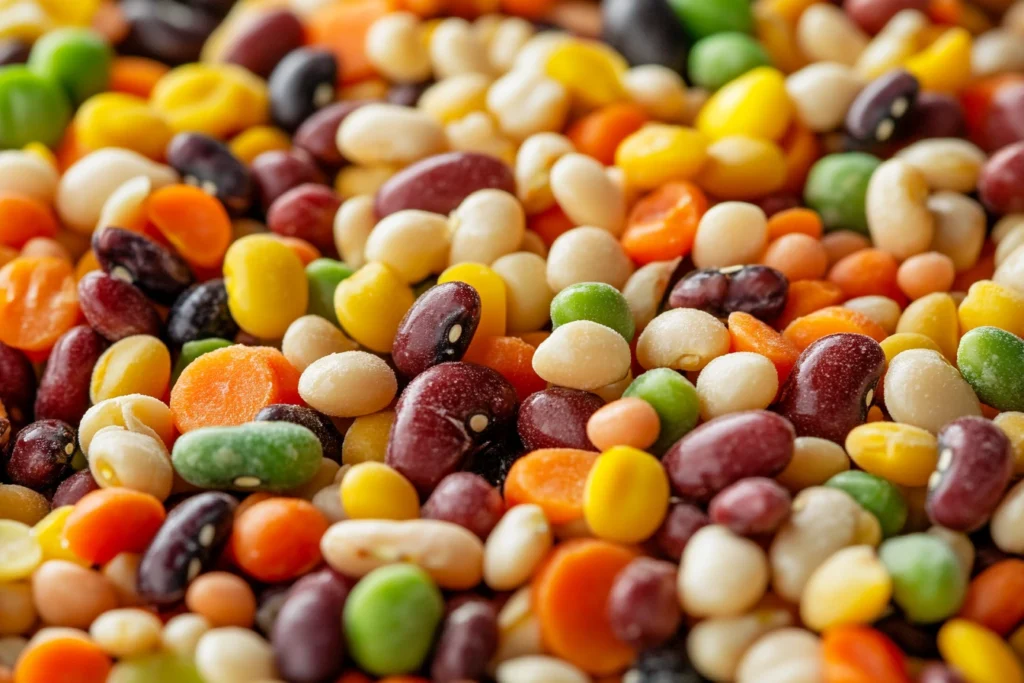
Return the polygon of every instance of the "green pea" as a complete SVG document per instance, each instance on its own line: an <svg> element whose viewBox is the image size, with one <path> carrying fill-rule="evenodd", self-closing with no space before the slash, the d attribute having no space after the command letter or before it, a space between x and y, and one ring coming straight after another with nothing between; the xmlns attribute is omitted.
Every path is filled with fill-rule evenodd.
<svg viewBox="0 0 1024 683"><path fill-rule="evenodd" d="M339 283L353 274L354 270L341 261L327 258L321 258L313 261L307 265L306 270L309 292L309 301L307 313L314 314L331 321L334 325L339 326L334 306L334 294Z"/></svg>
<svg viewBox="0 0 1024 683"><path fill-rule="evenodd" d="M844 491L878 519L883 534L886 538L895 535L904 527L908 514L907 505L900 490L890 482L880 477L861 471L846 471L838 474L829 479L824 485Z"/></svg>
<svg viewBox="0 0 1024 683"><path fill-rule="evenodd" d="M409 564L393 564L376 569L360 580L349 594L344 607L343 620L348 649L356 663L363 669L377 676L397 675L413 672L420 668L430 651L436 630L444 613L444 601L439 590L429 575L417 566Z"/></svg>
<svg viewBox="0 0 1024 683"><path fill-rule="evenodd" d="M677 441L696 426L699 413L699 399L693 385L682 375L668 368L657 368L646 372L636 378L623 393L623 397L637 397L649 403L658 414L661 427L658 440L649 450L660 456Z"/></svg>
<svg viewBox="0 0 1024 683"><path fill-rule="evenodd" d="M718 33L729 32L753 33L754 21L750 0L669 0L669 3L691 38L698 39Z"/></svg>
<svg viewBox="0 0 1024 683"><path fill-rule="evenodd" d="M712 90L716 90L754 68L771 64L770 58L755 38L743 33L727 32L709 36L698 41L691 50L688 61L688 71L691 81L694 85Z"/></svg>
<svg viewBox="0 0 1024 683"><path fill-rule="evenodd" d="M314 476L318 470L322 459L322 446L317 436L305 427L286 422L253 422L242 425L227 427L207 427L188 432L174 443L172 461L175 471L189 483L203 488L248 491L284 491L302 485Z"/></svg>
<svg viewBox="0 0 1024 683"><path fill-rule="evenodd" d="M553 329L567 323L579 320L589 320L606 326L614 330L624 337L627 342L632 342L635 332L635 326L631 310L625 298L616 288L604 283L590 282L572 285L564 289L555 296L550 307Z"/></svg>
<svg viewBox="0 0 1024 683"><path fill-rule="evenodd" d="M204 683L202 679L192 662L188 660L171 653L161 653L138 656L122 660L112 668L107 679L107 683Z"/></svg>
<svg viewBox="0 0 1024 683"><path fill-rule="evenodd" d="M810 170L804 189L805 204L820 214L826 230L848 229L867 235L866 198L867 188L872 174L881 163L879 159L869 154L857 152L827 155L815 163Z"/></svg>
<svg viewBox="0 0 1024 683"><path fill-rule="evenodd" d="M174 368L172 375L172 386L187 366L204 354L233 345L235 342L220 338L213 337L209 338L187 342L182 346L180 354Z"/></svg>
<svg viewBox="0 0 1024 683"><path fill-rule="evenodd" d="M902 609L909 621L919 623L935 623L953 615L959 610L966 592L968 579L955 553L947 543L939 538L925 533L916 533L889 539L882 543L879 550L879 557L892 578L894 602Z"/></svg>
<svg viewBox="0 0 1024 683"><path fill-rule="evenodd" d="M54 81L64 88L74 105L78 105L93 95L105 91L109 82L114 52L104 38L93 31L79 28L65 28L46 33L34 45L27 64L36 73Z"/></svg>
<svg viewBox="0 0 1024 683"><path fill-rule="evenodd" d="M18 149L31 142L40 142L51 147L56 146L63 136L71 115L71 108L66 95L55 81L41 76L24 66L16 65L0 68L0 149Z"/></svg>
<svg viewBox="0 0 1024 683"><path fill-rule="evenodd" d="M972 387L980 400L986 404L1001 411L1024 411L1024 339L997 327L986 326L970 330L961 338L957 354L957 364L963 377Z"/></svg>

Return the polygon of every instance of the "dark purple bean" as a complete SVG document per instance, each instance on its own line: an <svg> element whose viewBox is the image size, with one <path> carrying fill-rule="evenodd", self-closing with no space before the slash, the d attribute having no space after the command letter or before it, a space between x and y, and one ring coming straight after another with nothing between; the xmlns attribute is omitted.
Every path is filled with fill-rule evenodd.
<svg viewBox="0 0 1024 683"><path fill-rule="evenodd" d="M846 131L856 139L877 142L886 142L901 134L907 116L912 110L920 88L918 80L906 70L898 69L878 77L867 85L856 97L847 113L846 120Z"/></svg>
<svg viewBox="0 0 1024 683"><path fill-rule="evenodd" d="M792 458L793 445L796 434L790 422L777 414L765 411L745 411L725 415L712 420L696 428L671 447L664 457L663 462L675 491L684 498L701 503L710 501L716 494L737 481L750 477L773 477L782 471Z"/></svg>
<svg viewBox="0 0 1024 683"><path fill-rule="evenodd" d="M312 156L314 160L326 169L336 169L344 164L345 160L337 146L337 132L344 119L355 110L371 102L370 100L355 100L335 103L320 110L305 120L295 133L293 143L296 148L303 150Z"/></svg>
<svg viewBox="0 0 1024 683"><path fill-rule="evenodd" d="M262 153L253 161L250 169L262 209L265 213L276 199L289 190L307 183L326 184L326 179L309 154L300 149L295 149L287 151L275 150Z"/></svg>
<svg viewBox="0 0 1024 683"><path fill-rule="evenodd" d="M481 314L481 299L473 287L463 282L448 282L433 287L417 299L400 324L394 340L392 358L398 371L410 379L430 368L444 362L461 360L474 336Z"/></svg>
<svg viewBox="0 0 1024 683"><path fill-rule="evenodd" d="M978 191L985 206L994 213L1002 215L1024 211L1024 142L1019 142L1002 149L989 158L982 169L978 184Z"/></svg>
<svg viewBox="0 0 1024 683"><path fill-rule="evenodd" d="M479 600L472 600L464 603L452 610L445 619L434 652L431 668L431 680L435 683L453 683L480 680L485 676L488 663L497 650L498 642L497 616L493 605Z"/></svg>
<svg viewBox="0 0 1024 683"><path fill-rule="evenodd" d="M666 556L679 563L686 545L696 531L711 523L707 514L697 506L686 502L676 502L671 505L665 519L653 539L659 550Z"/></svg>
<svg viewBox="0 0 1024 683"><path fill-rule="evenodd" d="M965 679L955 670L941 663L934 662L927 665L922 669L918 679L918 683L967 683Z"/></svg>
<svg viewBox="0 0 1024 683"><path fill-rule="evenodd" d="M180 173L185 183L202 189L219 200L231 215L242 216L252 205L254 192L252 180L248 169L225 144L214 138L200 133L179 133L170 142L167 149L167 163Z"/></svg>
<svg viewBox="0 0 1024 683"><path fill-rule="evenodd" d="M16 64L24 64L28 59L31 49L31 45L20 40L16 39L2 39L0 42L0 66Z"/></svg>
<svg viewBox="0 0 1024 683"><path fill-rule="evenodd" d="M428 495L444 477L460 468L466 461L493 441L503 437L514 421L517 405L515 389L506 379L490 368L466 363L449 362L432 367L416 376L405 389L397 404L386 455L386 463L407 477L423 495Z"/></svg>
<svg viewBox="0 0 1024 683"><path fill-rule="evenodd" d="M568 448L594 451L598 450L589 439L586 429L589 418L605 404L604 400L590 392L558 387L553 387L532 394L522 402L517 421L517 429L524 445L529 451L547 448Z"/></svg>
<svg viewBox="0 0 1024 683"><path fill-rule="evenodd" d="M74 505L87 494L100 488L89 470L85 469L71 475L58 486L53 496L51 503L53 509L63 506Z"/></svg>
<svg viewBox="0 0 1024 683"><path fill-rule="evenodd" d="M419 99L431 83L425 82L423 83L411 83L395 84L390 87L387 94L387 100L389 103L407 107L416 107Z"/></svg>
<svg viewBox="0 0 1024 683"><path fill-rule="evenodd" d="M421 517L425 519L433 519L445 521L460 525L485 540L505 512L505 505L501 494L481 476L467 472L457 472L448 475L441 480L422 508Z"/></svg>
<svg viewBox="0 0 1024 683"><path fill-rule="evenodd" d="M791 504L791 497L788 491L772 479L755 477L738 481L719 492L711 501L708 512L712 522L726 526L735 533L741 535L754 535L774 532L789 515Z"/></svg>
<svg viewBox="0 0 1024 683"><path fill-rule="evenodd" d="M668 301L669 308L695 308L709 313L718 317L726 317L724 306L729 287L729 276L715 269L696 270L682 278L672 289Z"/></svg>
<svg viewBox="0 0 1024 683"><path fill-rule="evenodd" d="M272 632L274 624L288 596L291 586L281 584L269 586L260 592L257 598L257 608L255 618L255 626L257 630L268 638Z"/></svg>
<svg viewBox="0 0 1024 683"><path fill-rule="evenodd" d="M844 0L843 9L850 18L860 26L863 30L872 35L879 33L892 17L902 10L911 9L926 13L929 4L928 0Z"/></svg>
<svg viewBox="0 0 1024 683"><path fill-rule="evenodd" d="M117 48L124 53L144 56L172 65L194 62L198 60L204 44L219 22L218 18L204 11L183 5L173 0L124 0L120 4L121 12L129 31Z"/></svg>
<svg viewBox="0 0 1024 683"><path fill-rule="evenodd" d="M272 73L268 83L272 118L277 125L290 132L294 132L303 122L316 112L334 102L339 69L338 61L334 54L324 49L312 48L299 48L291 52L281 60Z"/></svg>
<svg viewBox="0 0 1024 683"><path fill-rule="evenodd" d="M906 133L914 140L937 137L958 137L963 136L966 128L963 107L958 99L945 93L925 92L919 94L912 113L908 117L905 124L908 129Z"/></svg>
<svg viewBox="0 0 1024 683"><path fill-rule="evenodd" d="M341 204L341 198L328 186L307 183L294 188L279 196L270 207L267 213L267 226L274 232L280 235L304 239L322 250L334 250L333 228L335 216Z"/></svg>
<svg viewBox="0 0 1024 683"><path fill-rule="evenodd" d="M213 279L194 286L185 291L175 302L169 313L167 321L167 338L175 345L182 345L187 342L213 337L233 339L238 332L238 328L229 311L225 286L223 279Z"/></svg>
<svg viewBox="0 0 1024 683"><path fill-rule="evenodd" d="M633 647L640 649L657 646L672 637L682 622L682 614L676 589L678 566L672 563L641 556L631 562L617 574L607 600L607 612L611 628L617 638Z"/></svg>
<svg viewBox="0 0 1024 683"><path fill-rule="evenodd" d="M853 428L866 422L868 410L874 397L874 390L885 368L885 356L878 342L862 334L841 333L827 336L814 342L801 353L792 372L783 386L774 409L792 423L798 436L813 436L827 439L843 445L847 435Z"/></svg>
<svg viewBox="0 0 1024 683"><path fill-rule="evenodd" d="M29 424L17 434L7 466L7 474L11 482L40 492L57 484L67 475L76 447L76 432L70 425L59 420L41 420Z"/></svg>
<svg viewBox="0 0 1024 683"><path fill-rule="evenodd" d="M160 316L145 295L136 287L128 282L102 272L90 272L78 282L78 293L79 303L83 314L90 326L109 341L114 342L129 336L141 334L159 336L161 325Z"/></svg>
<svg viewBox="0 0 1024 683"><path fill-rule="evenodd" d="M274 622L270 639L280 676L292 683L322 683L339 675L344 662L344 640L341 615L352 584L348 579L330 569L324 569L302 578L293 585Z"/></svg>
<svg viewBox="0 0 1024 683"><path fill-rule="evenodd" d="M148 297L159 304L169 305L192 284L194 279L187 263L181 257L154 241L138 233L116 227L106 227L93 233L91 244L99 264L106 273L135 285Z"/></svg>
<svg viewBox="0 0 1024 683"><path fill-rule="evenodd" d="M0 401L16 431L32 420L33 412L33 404L36 394L36 377L32 364L22 351L0 342Z"/></svg>
<svg viewBox="0 0 1024 683"><path fill-rule="evenodd" d="M108 345L105 339L86 324L72 328L59 338L53 348L40 381L35 403L35 414L40 419L57 419L72 424L78 424L90 404L90 381L93 367Z"/></svg>
<svg viewBox="0 0 1024 683"><path fill-rule="evenodd" d="M320 441L323 449L323 456L340 463L342 450L343 436L329 418L315 410L307 407L289 404L272 404L261 409L253 419L257 421L289 422L305 427L314 433Z"/></svg>
<svg viewBox="0 0 1024 683"><path fill-rule="evenodd" d="M729 272L729 289L724 304L725 313L744 312L764 321L772 321L780 315L786 304L789 284L786 276L776 269L759 265L751 265Z"/></svg>
<svg viewBox="0 0 1024 683"><path fill-rule="evenodd" d="M201 573L210 569L230 537L237 501L226 493L209 491L190 497L172 509L142 557L139 565L137 587L139 595L147 602L162 605L172 604L184 598L189 583Z"/></svg>
<svg viewBox="0 0 1024 683"><path fill-rule="evenodd" d="M283 9L274 9L265 12L252 21L232 40L222 53L222 61L243 66L264 79L269 77L275 67L289 52L302 46L305 41L305 32L302 23L294 13Z"/></svg>
<svg viewBox="0 0 1024 683"><path fill-rule="evenodd" d="M381 218L404 209L418 209L446 215L454 211L465 198L478 190L492 188L515 194L515 183L512 171L507 164L492 156L467 152L451 152L430 157L411 165L393 176L381 187L376 196L376 213Z"/></svg>
<svg viewBox="0 0 1024 683"><path fill-rule="evenodd" d="M962 417L944 426L938 433L939 459L936 471L930 476L925 510L933 523L958 531L971 531L983 525L1000 501L1013 473L1013 454L1010 441L1004 432L990 420L978 417Z"/></svg>

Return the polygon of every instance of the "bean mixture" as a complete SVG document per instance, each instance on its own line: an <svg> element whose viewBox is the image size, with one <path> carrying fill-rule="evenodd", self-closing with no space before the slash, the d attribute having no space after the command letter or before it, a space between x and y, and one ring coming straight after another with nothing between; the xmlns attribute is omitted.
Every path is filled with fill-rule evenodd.
<svg viewBox="0 0 1024 683"><path fill-rule="evenodd" d="M1024 0L0 0L0 683L1024 683Z"/></svg>

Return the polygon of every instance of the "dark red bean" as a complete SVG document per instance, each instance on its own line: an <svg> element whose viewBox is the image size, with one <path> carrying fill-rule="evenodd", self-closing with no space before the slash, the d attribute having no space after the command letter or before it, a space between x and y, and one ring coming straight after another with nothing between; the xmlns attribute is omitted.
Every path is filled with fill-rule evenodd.
<svg viewBox="0 0 1024 683"><path fill-rule="evenodd" d="M501 494L481 476L467 472L457 472L448 475L442 479L423 506L421 514L421 518L441 520L460 525L485 540L505 512L505 505Z"/></svg>
<svg viewBox="0 0 1024 683"><path fill-rule="evenodd" d="M430 82L423 83L405 83L392 85L388 90L387 99L389 103L401 106L412 107L416 106L421 96L429 86Z"/></svg>
<svg viewBox="0 0 1024 683"><path fill-rule="evenodd" d="M594 451L598 450L587 436L586 425L591 416L605 404L604 400L590 392L558 387L553 387L532 394L522 402L518 416L517 429L527 451L548 448L569 448Z"/></svg>
<svg viewBox="0 0 1024 683"><path fill-rule="evenodd" d="M686 545L696 531L711 523L707 514L700 508L695 505L685 502L675 502L670 507L665 519L653 539L659 550L666 556L679 563Z"/></svg>
<svg viewBox="0 0 1024 683"><path fill-rule="evenodd" d="M189 583L201 573L210 569L228 540L232 531L234 512L238 502L226 493L209 491L192 496L173 508L141 559L138 572L137 591L146 602L162 605L171 604L183 599Z"/></svg>
<svg viewBox="0 0 1024 683"><path fill-rule="evenodd" d="M36 377L32 364L22 351L0 342L0 400L15 430L19 429L32 420L33 412L33 404L36 394Z"/></svg>
<svg viewBox="0 0 1024 683"><path fill-rule="evenodd" d="M789 194L776 194L754 201L765 213L768 218L782 211L802 206L802 202L800 198L795 195Z"/></svg>
<svg viewBox="0 0 1024 683"><path fill-rule="evenodd" d="M465 152L451 152L430 157L411 165L390 178L378 191L375 204L377 215L381 218L404 209L418 209L446 215L452 212L467 197L478 190L492 188L515 194L515 183L512 171L507 164L494 157L484 154Z"/></svg>
<svg viewBox="0 0 1024 683"><path fill-rule="evenodd" d="M98 262L105 272L134 285L153 301L165 305L171 305L179 295L193 283L193 275L184 259L156 242L138 233L116 227L107 227L93 233L91 245Z"/></svg>
<svg viewBox="0 0 1024 683"><path fill-rule="evenodd" d="M729 287L724 304L726 315L736 312L744 312L764 321L771 321L779 316L786 304L789 284L786 276L776 269L759 265L749 265L729 272Z"/></svg>
<svg viewBox="0 0 1024 683"><path fill-rule="evenodd" d="M299 48L289 53L275 68L268 81L272 118L277 125L290 132L294 132L302 123L317 111L334 102L339 69L337 58L330 51L314 48Z"/></svg>
<svg viewBox="0 0 1024 683"><path fill-rule="evenodd" d="M109 341L114 342L129 336L141 334L159 336L161 325L160 316L144 294L132 284L102 272L90 272L78 282L79 303L83 314L90 326Z"/></svg>
<svg viewBox="0 0 1024 683"><path fill-rule="evenodd" d="M673 636L683 620L676 588L678 568L674 563L643 557L634 560L617 574L608 597L607 612L612 630L618 639L638 649L653 647L662 643Z"/></svg>
<svg viewBox="0 0 1024 683"><path fill-rule="evenodd" d="M307 183L326 184L326 179L309 154L300 149L287 150L289 151L274 150L262 153L252 162L250 170L261 206L265 213L276 199L289 190Z"/></svg>
<svg viewBox="0 0 1024 683"><path fill-rule="evenodd" d="M342 450L343 436L331 420L320 412L308 407L289 404L273 404L260 409L253 421L266 421L289 422L305 427L314 433L320 441L323 449L323 456L340 463Z"/></svg>
<svg viewBox="0 0 1024 683"><path fill-rule="evenodd" d="M76 448L76 432L70 425L59 420L42 420L31 423L19 432L13 446L7 466L7 474L11 482L39 491L52 487L61 481L67 473Z"/></svg>
<svg viewBox="0 0 1024 683"><path fill-rule="evenodd" d="M779 415L765 411L745 411L721 416L696 428L671 447L664 457L663 461L674 489L683 498L698 502L708 502L720 491L737 481L750 477L774 477L786 467L792 456L795 433L789 421Z"/></svg>
<svg viewBox="0 0 1024 683"><path fill-rule="evenodd" d="M274 9L261 14L240 32L225 49L222 55L222 61L237 64L246 68L265 79L269 77L275 67L289 52L302 46L305 41L305 32L302 23L294 13L283 9Z"/></svg>
<svg viewBox="0 0 1024 683"><path fill-rule="evenodd" d="M783 386L774 409L792 423L798 436L812 436L828 439L843 445L848 433L855 427L866 422L868 410L872 402L875 388L885 368L885 355L878 343L866 335L842 333L827 336L814 342L801 353L792 372Z"/></svg>
<svg viewBox="0 0 1024 683"><path fill-rule="evenodd" d="M922 669L918 679L918 683L967 683L965 679L955 670L941 663L930 663Z"/></svg>
<svg viewBox="0 0 1024 683"><path fill-rule="evenodd" d="M295 133L293 140L294 146L308 153L318 163L326 169L335 169L343 165L345 161L338 148L337 137L338 128L347 116L357 109L371 102L371 100L355 100L335 103L320 110L305 120Z"/></svg>
<svg viewBox="0 0 1024 683"><path fill-rule="evenodd" d="M672 289L668 299L668 308L691 308L698 309L719 317L726 317L724 306L729 287L729 276L715 269L706 269L691 272L682 278Z"/></svg>
<svg viewBox="0 0 1024 683"><path fill-rule="evenodd" d="M965 417L956 420L943 427L938 434L940 458L937 468L930 478L926 510L933 523L958 531L972 531L984 524L1001 499L1013 473L1013 455L1010 441L1004 432L991 421L978 417Z"/></svg>
<svg viewBox="0 0 1024 683"><path fill-rule="evenodd" d="M274 201L267 213L267 226L274 232L280 235L304 239L322 250L334 250L333 228L335 216L341 204L341 198L329 187L317 184L303 184L284 193Z"/></svg>
<svg viewBox="0 0 1024 683"><path fill-rule="evenodd" d="M1024 212L1024 142L1019 142L1002 149L990 157L982 169L978 185L979 194L986 207L994 213L1001 214Z"/></svg>
<svg viewBox="0 0 1024 683"><path fill-rule="evenodd" d="M481 314L481 300L475 289L466 283L450 282L435 286L419 297L400 323L393 345L392 358L397 369L405 376L411 378L440 363L461 360L474 336Z"/></svg>
<svg viewBox="0 0 1024 683"><path fill-rule="evenodd" d="M902 133L903 123L907 119L913 108L920 88L918 80L906 70L894 70L877 78L870 83L858 94L847 113L846 120L846 130L854 139L878 142L887 142Z"/></svg>
<svg viewBox="0 0 1024 683"><path fill-rule="evenodd" d="M911 9L921 12L926 12L928 8L928 0L844 0L843 8L847 15L865 31L873 35L881 31L891 18L902 10Z"/></svg>
<svg viewBox="0 0 1024 683"><path fill-rule="evenodd" d="M341 615L352 584L350 580L330 569L322 569L299 580L292 586L274 622L270 638L278 670L282 678L292 683L322 683L338 676L344 663L344 640Z"/></svg>
<svg viewBox="0 0 1024 683"><path fill-rule="evenodd" d="M991 105L988 109L983 120L983 136L979 144L988 151L993 153L1004 147L1024 140L1024 77L1017 76L1012 80L997 88L992 96Z"/></svg>
<svg viewBox="0 0 1024 683"><path fill-rule="evenodd" d="M464 603L452 610L445 619L435 648L431 669L431 680L435 683L452 683L479 680L485 677L488 662L496 652L498 644L497 616L493 605L479 600L472 600Z"/></svg>
<svg viewBox="0 0 1024 683"><path fill-rule="evenodd" d="M200 133L179 133L169 143L167 151L167 163L180 173L185 183L199 187L219 200L231 215L238 216L242 215L252 206L254 189L248 168L231 151L225 144L214 138Z"/></svg>
<svg viewBox="0 0 1024 683"><path fill-rule="evenodd" d="M182 345L187 342L213 337L233 339L238 332L238 328L229 311L225 286L223 279L213 279L192 287L181 294L172 307L167 320L167 338L175 345Z"/></svg>
<svg viewBox="0 0 1024 683"><path fill-rule="evenodd" d="M90 381L93 367L108 345L105 339L86 324L72 328L59 338L53 348L40 381L35 403L35 413L38 419L55 419L77 425L90 405Z"/></svg>
<svg viewBox="0 0 1024 683"><path fill-rule="evenodd" d="M708 511L711 522L726 526L734 532L741 535L754 535L774 532L789 515L791 504L791 497L788 491L772 479L755 477L738 481L719 492L711 501Z"/></svg>
<svg viewBox="0 0 1024 683"><path fill-rule="evenodd" d="M0 66L4 66L14 64L22 64L27 62L31 49L31 44L15 39L9 39L0 40Z"/></svg>
<svg viewBox="0 0 1024 683"><path fill-rule="evenodd" d="M189 7L172 0L124 0L120 4L121 14L129 31L118 47L119 52L147 57L172 65L177 65L198 61L203 45L220 21L217 17L200 9Z"/></svg>
<svg viewBox="0 0 1024 683"><path fill-rule="evenodd" d="M56 489L51 502L52 508L76 504L85 495L100 488L88 468L70 475Z"/></svg>
<svg viewBox="0 0 1024 683"><path fill-rule="evenodd" d="M391 430L385 461L409 479L423 495L428 495L444 477L460 468L470 458L494 441L502 438L512 425L517 407L515 388L493 369L467 363L449 362L434 366L416 376L403 392L396 406L396 418Z"/></svg>
<svg viewBox="0 0 1024 683"><path fill-rule="evenodd" d="M913 111L905 121L907 142L936 137L963 137L966 127L963 107L958 99L945 93L923 92L918 95Z"/></svg>

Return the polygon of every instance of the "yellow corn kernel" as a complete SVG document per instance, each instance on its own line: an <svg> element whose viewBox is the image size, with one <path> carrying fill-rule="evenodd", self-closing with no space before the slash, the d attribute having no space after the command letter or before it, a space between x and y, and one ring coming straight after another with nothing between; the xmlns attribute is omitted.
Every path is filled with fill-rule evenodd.
<svg viewBox="0 0 1024 683"><path fill-rule="evenodd" d="M859 545L841 549L832 555L813 572L809 578L800 599L800 615L805 625L814 630L820 631L837 626L871 623L880 618L887 608L892 594L892 581L886 569L871 546Z"/></svg>
<svg viewBox="0 0 1024 683"><path fill-rule="evenodd" d="M347 516L352 519L374 519L405 520L418 519L420 508L418 495L411 482L396 470L380 462L363 462L352 467L341 482L340 491L342 506Z"/></svg>
<svg viewBox="0 0 1024 683"><path fill-rule="evenodd" d="M481 315L474 338L466 354L472 355L474 347L482 340L490 337L504 336L506 331L506 315L507 301L506 286L500 276L487 266L477 263L460 263L446 269L438 278L438 284L455 281L465 282L473 287L481 298Z"/></svg>
<svg viewBox="0 0 1024 683"><path fill-rule="evenodd" d="M356 418L345 434L345 439L342 446L342 462L348 466L370 461L384 462L390 430L395 418L395 413L391 411L383 411Z"/></svg>
<svg viewBox="0 0 1024 683"><path fill-rule="evenodd" d="M949 294L936 292L925 296L909 304L901 316L896 329L896 333L916 333L926 336L936 343L946 359L955 362L959 341L959 323L956 302Z"/></svg>
<svg viewBox="0 0 1024 683"><path fill-rule="evenodd" d="M926 485L938 462L938 443L936 437L926 430L911 425L889 422L878 422L856 426L847 436L845 446L850 458L865 471L898 484L918 487Z"/></svg>
<svg viewBox="0 0 1024 683"><path fill-rule="evenodd" d="M30 576L43 560L43 551L38 541L31 533L31 529L27 524L4 518L0 523L0 581L5 582L21 580Z"/></svg>
<svg viewBox="0 0 1024 683"><path fill-rule="evenodd" d="M112 398L134 394L142 394L162 399L169 385L171 369L170 353L162 341L150 335L133 335L117 341L101 355L93 369L90 384L90 397L93 404Z"/></svg>
<svg viewBox="0 0 1024 683"><path fill-rule="evenodd" d="M67 543L63 536L63 531L67 518L74 509L73 505L65 505L55 509L31 528L31 533L41 547L44 561L55 559L69 561L84 566L90 566L89 562L80 557L68 548Z"/></svg>
<svg viewBox="0 0 1024 683"><path fill-rule="evenodd" d="M779 190L785 182L787 170L785 157L780 147L770 141L744 136L729 136L715 142L707 148L708 159L697 179L698 183L703 189L721 199L735 200L760 198Z"/></svg>
<svg viewBox="0 0 1024 683"><path fill-rule="evenodd" d="M662 124L652 124L643 127L622 141L616 151L615 163L622 170L630 187L642 190L654 189L669 181L692 179L698 172L707 160L708 140L703 134L691 128Z"/></svg>
<svg viewBox="0 0 1024 683"><path fill-rule="evenodd" d="M962 301L958 310L959 323L961 334L981 326L994 326L1020 336L1024 336L1024 294L1010 288L988 280L973 283L968 291L966 298Z"/></svg>
<svg viewBox="0 0 1024 683"><path fill-rule="evenodd" d="M727 84L712 96L697 115L696 127L710 138L715 140L732 135L743 135L770 140L778 140L786 132L792 117L793 108L785 87L785 79L782 73L775 68L765 66L754 69Z"/></svg>
<svg viewBox="0 0 1024 683"><path fill-rule="evenodd" d="M580 40L567 40L553 49L545 65L546 74L566 87L575 103L585 109L595 108L626 99L626 91L622 80L628 66L624 59L610 48L600 43Z"/></svg>
<svg viewBox="0 0 1024 683"><path fill-rule="evenodd" d="M891 335L881 342L882 349L885 354L887 363L891 362L898 354L911 349L925 349L932 350L941 354L943 350L932 339L922 334L914 332L904 332Z"/></svg>
<svg viewBox="0 0 1024 683"><path fill-rule="evenodd" d="M99 8L101 0L75 0L71 3L67 0L35 0L44 9L54 23L62 25L88 26Z"/></svg>
<svg viewBox="0 0 1024 683"><path fill-rule="evenodd" d="M243 330L261 339L277 339L283 336L289 325L305 313L308 301L308 287L303 264L293 250L283 243L269 236L256 234L244 237L234 242L225 255L223 270L230 313Z"/></svg>
<svg viewBox="0 0 1024 683"><path fill-rule="evenodd" d="M615 446L598 457L590 471L585 485L583 502L584 516L590 530L600 538L621 543L638 543L653 535L665 517L669 501L669 483L665 469L657 459L645 452L629 446Z"/></svg>
<svg viewBox="0 0 1024 683"><path fill-rule="evenodd" d="M334 304L337 317L345 332L359 344L379 353L390 353L399 324L414 302L414 296L410 287L390 268L382 263L372 262L365 265L350 277L343 280L335 290Z"/></svg>
<svg viewBox="0 0 1024 683"><path fill-rule="evenodd" d="M972 77L971 64L972 39L970 33L965 29L957 27L946 31L929 46L906 61L905 68L919 80L922 90L952 93L956 93L969 83Z"/></svg>
<svg viewBox="0 0 1024 683"><path fill-rule="evenodd" d="M1021 683L1024 679L1024 672L1012 649L1000 636L983 626L964 619L952 619L944 624L937 636L938 647L943 659L972 683Z"/></svg>
<svg viewBox="0 0 1024 683"><path fill-rule="evenodd" d="M256 126L237 135L229 143L230 151L243 163L249 166L260 154L270 151L288 151L291 147L291 139L283 130L270 126Z"/></svg>
<svg viewBox="0 0 1024 683"><path fill-rule="evenodd" d="M1007 411L1001 413L992 420L1007 436L1010 440L1015 464L1014 470L1016 474L1024 474L1024 412Z"/></svg>

